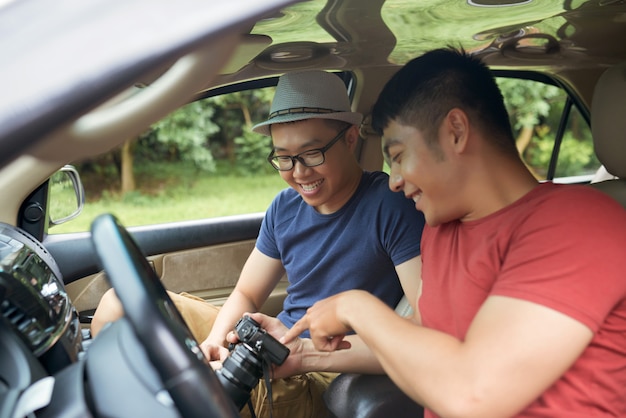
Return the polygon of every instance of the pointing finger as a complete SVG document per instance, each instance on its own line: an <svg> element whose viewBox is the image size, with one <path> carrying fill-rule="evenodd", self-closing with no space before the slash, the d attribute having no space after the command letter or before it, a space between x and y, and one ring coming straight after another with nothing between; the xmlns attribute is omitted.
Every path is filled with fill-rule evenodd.
<svg viewBox="0 0 626 418"><path fill-rule="evenodd" d="M297 337L309 327L308 322L306 315L295 323L293 327L286 332L285 334L280 340L281 343L286 344L292 341Z"/></svg>

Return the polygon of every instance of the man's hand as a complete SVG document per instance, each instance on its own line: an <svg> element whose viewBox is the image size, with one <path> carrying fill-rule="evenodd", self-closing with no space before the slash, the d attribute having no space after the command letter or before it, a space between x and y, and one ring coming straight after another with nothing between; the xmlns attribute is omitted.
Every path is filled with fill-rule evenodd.
<svg viewBox="0 0 626 418"><path fill-rule="evenodd" d="M200 348L206 357L213 364L211 364L214 369L219 368L214 362L219 362L220 364L227 358L229 354L229 350L222 345L210 340L207 338L200 344Z"/></svg>
<svg viewBox="0 0 626 418"><path fill-rule="evenodd" d="M352 290L341 293L318 302L308 309L306 314L284 335L281 341L286 344L290 342L298 335L308 328L310 330L312 341L316 349L323 351L333 351L345 349L349 349L352 345L347 341L343 339L352 329L348 321L346 310L349 304L368 294L366 292L358 290Z"/></svg>
<svg viewBox="0 0 626 418"><path fill-rule="evenodd" d="M273 366L272 378L284 378L303 373L306 371L302 369L302 355L305 349L305 341L299 338L294 337L290 343L285 345L290 349L290 354L281 366ZM248 315L254 320L267 332L273 337L279 340L288 330L282 322L276 318L260 313L246 313L243 315ZM234 332L227 334L227 340L230 342L237 342L237 338Z"/></svg>

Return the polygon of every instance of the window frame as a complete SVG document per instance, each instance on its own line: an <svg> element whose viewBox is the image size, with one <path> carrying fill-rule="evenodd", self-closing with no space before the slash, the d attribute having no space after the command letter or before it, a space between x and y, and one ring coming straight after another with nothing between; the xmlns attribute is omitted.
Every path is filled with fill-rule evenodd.
<svg viewBox="0 0 626 418"><path fill-rule="evenodd" d="M525 70L504 70L492 69L491 71L495 78L509 78L533 81L538 82L557 87L563 91L567 95L563 110L560 116L551 156L547 169L546 177L545 181L551 181L570 184L588 184L594 175L582 175L562 177L555 177L559 157L565 134L567 130L567 125L572 114L572 108L575 107L591 131L590 114L590 109L586 106L581 98L573 91L569 85L556 78L543 73Z"/></svg>

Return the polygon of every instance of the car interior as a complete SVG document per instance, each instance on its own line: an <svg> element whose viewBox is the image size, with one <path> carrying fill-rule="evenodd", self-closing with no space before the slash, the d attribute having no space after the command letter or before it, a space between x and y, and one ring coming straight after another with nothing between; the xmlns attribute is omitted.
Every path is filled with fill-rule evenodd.
<svg viewBox="0 0 626 418"><path fill-rule="evenodd" d="M164 290L187 292L219 306L227 299L254 244L263 216L262 212L198 218L152 225L125 225L110 213L99 214L89 231L55 233L55 226L78 216L85 199L79 174L69 165L111 151L186 104L250 89L272 88L281 74L313 68L336 72L346 81L354 110L365 114L357 156L364 170L384 170L380 138L369 125L369 112L385 82L410 59L433 48L459 46L482 59L491 68L505 94L511 80L549 87L553 107L525 131L522 122L515 128L528 133L528 150L543 148L543 154L523 153L540 180L590 185L612 196L626 208L626 42L626 3L618 0L351 0L267 1L235 0L227 2L129 0L119 5L104 0L82 1L0 0L0 42L2 99L0 109L0 417L29 417L240 416L227 390L209 366ZM422 409L385 376L341 374L324 395L327 406L334 417L420 416ZM90 320L101 296L111 287L116 288L127 314L95 339L89 333ZM50 203L56 199L50 178L61 171L72 185L77 212L52 220ZM272 316L280 311L289 281L286 276L271 294L261 311ZM405 299L396 311L406 316L410 309ZM550 130L549 141L538 133Z"/></svg>

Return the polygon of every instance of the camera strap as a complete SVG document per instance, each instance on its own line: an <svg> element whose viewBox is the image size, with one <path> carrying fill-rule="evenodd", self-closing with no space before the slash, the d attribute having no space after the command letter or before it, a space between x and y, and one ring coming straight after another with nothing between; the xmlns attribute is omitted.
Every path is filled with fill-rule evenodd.
<svg viewBox="0 0 626 418"><path fill-rule="evenodd" d="M263 360L263 375L267 390L269 406L270 418L273 418L273 397L271 379L271 372L272 374L271 366L271 362L268 355L264 352L262 356Z"/></svg>
<svg viewBox="0 0 626 418"><path fill-rule="evenodd" d="M247 404L248 408L250 412L251 418L257 418L255 413L253 404L252 403L251 399L248 399Z"/></svg>
<svg viewBox="0 0 626 418"><path fill-rule="evenodd" d="M267 395L268 401L269 406L270 418L273 418L273 398L271 380L271 372L272 374L271 366L271 362L268 356L265 353L261 354L262 359L263 377L267 391ZM251 418L257 418L251 399L248 399L247 404L250 412Z"/></svg>

